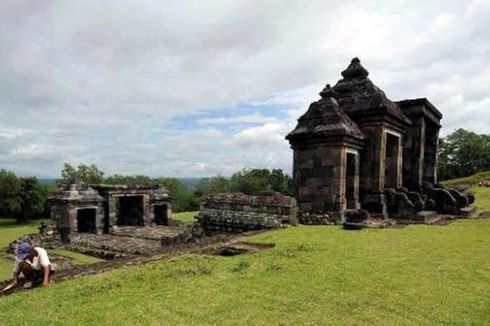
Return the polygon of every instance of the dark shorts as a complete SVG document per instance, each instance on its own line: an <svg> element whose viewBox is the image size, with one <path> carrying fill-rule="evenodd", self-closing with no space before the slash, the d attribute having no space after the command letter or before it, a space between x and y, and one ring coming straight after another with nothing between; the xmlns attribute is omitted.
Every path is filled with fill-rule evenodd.
<svg viewBox="0 0 490 326"><path fill-rule="evenodd" d="M36 270L34 270L33 285L36 286L37 286L43 283L44 279L44 271L43 269L38 271ZM54 271L52 270L50 270L50 275L53 275L54 273Z"/></svg>
<svg viewBox="0 0 490 326"><path fill-rule="evenodd" d="M44 274L43 270L38 270L40 271L34 270L33 284L37 285L42 283L44 279Z"/></svg>

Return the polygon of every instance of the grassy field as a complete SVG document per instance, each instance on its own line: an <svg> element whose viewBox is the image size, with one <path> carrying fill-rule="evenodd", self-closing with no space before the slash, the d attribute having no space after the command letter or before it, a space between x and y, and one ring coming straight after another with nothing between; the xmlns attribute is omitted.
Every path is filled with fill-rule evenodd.
<svg viewBox="0 0 490 326"><path fill-rule="evenodd" d="M473 187L468 190L474 194L475 194L475 201L474 206L481 210L483 210L490 211L490 188L478 187Z"/></svg>
<svg viewBox="0 0 490 326"><path fill-rule="evenodd" d="M476 198L474 205L477 209L490 211L490 188L484 187L479 187L478 184L480 182L490 182L490 171L483 171L467 177L448 180L440 182L447 187L454 187L462 185L468 185L472 187L468 189L468 192L475 194Z"/></svg>
<svg viewBox="0 0 490 326"><path fill-rule="evenodd" d="M345 231L338 227L318 226L300 226L264 233L246 239L256 243L275 243L275 247L255 254L230 257L198 255L184 255L139 267L127 267L93 276L84 277L57 284L48 290L40 289L0 298L0 325L37 324L48 325L103 324L228 324L279 325L283 324L414 325L490 325L490 219L457 220L448 226L411 225L405 228L353 231ZM35 229L35 225L18 227L0 224L0 245L8 243L4 235L12 236ZM475 204L479 209L490 210L490 189L474 187L470 190L478 196ZM196 212L174 214L174 218L191 222Z"/></svg>
<svg viewBox="0 0 490 326"><path fill-rule="evenodd" d="M49 252L61 256L71 259L72 263L77 264L75 265L87 264L97 262L103 260L98 258L91 256L86 255L75 252L60 248L56 248L58 249L50 249Z"/></svg>
<svg viewBox="0 0 490 326"><path fill-rule="evenodd" d="M411 226L402 229L366 230L351 232L336 227L306 226L292 227L251 237L250 241L262 243L275 243L276 247L253 255L228 257L196 255L185 255L140 267L129 267L57 284L48 290L38 289L0 299L0 324L6 325L39 323L47 325L86 324L259 324L378 324L391 325L465 324L484 325L490 322L490 219L480 220L460 220L448 226Z"/></svg>
<svg viewBox="0 0 490 326"><path fill-rule="evenodd" d="M176 213L172 213L172 219L179 220L185 222L193 222L195 221L194 217L200 212L197 211L193 211L189 212L184 212Z"/></svg>
<svg viewBox="0 0 490 326"><path fill-rule="evenodd" d="M444 181L440 182L445 186L449 187L453 187L459 185L463 185L463 184L467 185L474 186L478 185L479 182L490 182L490 171L483 171L467 177L454 179Z"/></svg>

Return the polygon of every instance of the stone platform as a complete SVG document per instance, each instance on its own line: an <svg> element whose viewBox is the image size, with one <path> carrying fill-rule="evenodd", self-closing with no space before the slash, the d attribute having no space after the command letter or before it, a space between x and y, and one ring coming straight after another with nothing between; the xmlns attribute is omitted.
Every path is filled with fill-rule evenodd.
<svg viewBox="0 0 490 326"><path fill-rule="evenodd" d="M80 233L76 234L72 237L69 249L83 253L107 259L122 258L133 255L141 255L148 256L156 254L162 249L162 246L167 246L185 243L189 236L190 230L185 227L160 226L146 227L124 226L113 230L111 234L105 234L99 235L84 233Z"/></svg>
<svg viewBox="0 0 490 326"><path fill-rule="evenodd" d="M182 233L183 231L182 227L166 226L139 227L134 226L120 226L113 230L111 234L117 236L136 238L152 240L156 240L160 241L162 237L170 237L172 238Z"/></svg>

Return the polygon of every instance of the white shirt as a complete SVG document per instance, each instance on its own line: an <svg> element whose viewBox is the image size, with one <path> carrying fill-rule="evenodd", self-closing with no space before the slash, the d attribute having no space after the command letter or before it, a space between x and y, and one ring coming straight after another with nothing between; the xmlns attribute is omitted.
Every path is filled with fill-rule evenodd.
<svg viewBox="0 0 490 326"><path fill-rule="evenodd" d="M45 268L49 266L50 265L50 261L47 253L46 250L40 247L34 247L34 249L37 253L37 256L34 257L32 263L31 261L27 259L23 260L18 260L20 259L16 258L14 268L14 272L19 272L19 263L23 261L24 261L31 265L31 267L35 270L39 271L43 268Z"/></svg>

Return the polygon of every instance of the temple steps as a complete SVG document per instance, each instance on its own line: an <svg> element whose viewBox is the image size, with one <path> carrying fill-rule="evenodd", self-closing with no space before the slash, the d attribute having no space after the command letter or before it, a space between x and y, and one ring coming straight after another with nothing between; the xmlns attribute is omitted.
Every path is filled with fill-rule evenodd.
<svg viewBox="0 0 490 326"><path fill-rule="evenodd" d="M106 250L98 248L89 247L77 245L69 245L71 246L67 246L67 249L80 253L87 255L98 257L104 259L114 259L125 258L129 256L128 254L121 252L109 250Z"/></svg>
<svg viewBox="0 0 490 326"><path fill-rule="evenodd" d="M91 254L97 256L102 256L106 254L110 256L112 254L117 255L121 254L130 255L150 255L156 251L162 246L159 240L152 240L119 236L115 236L107 234L100 235L88 234L78 234L72 238L71 245L75 251L84 251L88 254Z"/></svg>
<svg viewBox="0 0 490 326"><path fill-rule="evenodd" d="M183 231L182 227L162 226L143 227L125 226L120 226L110 232L110 234L114 236L136 238L148 240L155 240L160 241L162 237L167 237L172 238L181 234Z"/></svg>

